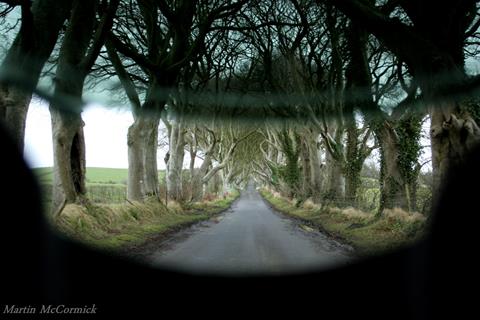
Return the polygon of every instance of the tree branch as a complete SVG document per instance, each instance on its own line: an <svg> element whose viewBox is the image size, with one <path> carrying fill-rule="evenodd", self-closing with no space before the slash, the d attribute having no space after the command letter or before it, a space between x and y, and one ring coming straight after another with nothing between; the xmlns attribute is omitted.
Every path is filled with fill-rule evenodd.
<svg viewBox="0 0 480 320"><path fill-rule="evenodd" d="M134 115L138 114L141 107L141 103L137 92L135 86L128 73L123 66L121 61L118 55L109 39L105 43L109 57L113 65L117 75L120 80L129 100L132 105Z"/></svg>
<svg viewBox="0 0 480 320"><path fill-rule="evenodd" d="M475 23L466 31L465 35L465 39L469 38L469 37L473 36L480 26L480 16Z"/></svg>
<svg viewBox="0 0 480 320"><path fill-rule="evenodd" d="M156 65L145 56L137 52L134 48L127 44L122 42L120 39L111 32L108 35L108 37L115 49L122 54L128 57L137 63L141 67L148 70L160 71L157 65Z"/></svg>
<svg viewBox="0 0 480 320"><path fill-rule="evenodd" d="M390 18L373 6L364 1L358 0L326 0L358 24L374 35L403 61L404 61L410 66L415 66L414 70L421 69L424 67L423 62L431 61L433 53L437 53L438 49L430 42L421 37L413 28L402 23L397 19Z"/></svg>
<svg viewBox="0 0 480 320"><path fill-rule="evenodd" d="M107 10L103 13L102 17L93 37L93 43L90 48L86 55L80 64L80 68L86 73L91 69L97 58L99 54L102 47L105 43L107 36L111 29L113 24L113 20L116 14L117 9L119 5L119 0L111 0Z"/></svg>

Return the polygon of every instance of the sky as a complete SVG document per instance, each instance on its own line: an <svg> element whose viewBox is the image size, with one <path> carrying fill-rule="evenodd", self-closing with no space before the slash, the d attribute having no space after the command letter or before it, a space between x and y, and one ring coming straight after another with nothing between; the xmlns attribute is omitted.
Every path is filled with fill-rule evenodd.
<svg viewBox="0 0 480 320"><path fill-rule="evenodd" d="M100 105L90 104L86 108L82 115L85 125L84 129L86 145L86 163L87 167L128 168L127 132L129 127L134 120L129 110L117 108L106 108ZM35 98L31 103L27 118L25 138L25 158L31 167L49 167L53 166L53 148L51 135L52 133L48 104L42 102ZM159 150L158 159L158 163L159 169L164 169L165 165L163 159L165 155L165 150Z"/></svg>

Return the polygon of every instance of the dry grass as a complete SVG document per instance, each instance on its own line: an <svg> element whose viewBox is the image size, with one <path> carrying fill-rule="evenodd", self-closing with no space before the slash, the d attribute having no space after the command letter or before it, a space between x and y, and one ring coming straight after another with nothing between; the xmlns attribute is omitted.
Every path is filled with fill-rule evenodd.
<svg viewBox="0 0 480 320"><path fill-rule="evenodd" d="M99 229L99 225L95 218L89 214L87 212L84 207L74 204L70 204L65 206L64 210L62 212L57 221L59 225L66 228L70 228L75 231L83 229L88 229L93 231L97 231Z"/></svg>
<svg viewBox="0 0 480 320"><path fill-rule="evenodd" d="M175 201L171 201L170 199L167 206L169 210L173 210L177 212L179 212L183 211L182 205L179 202Z"/></svg>
<svg viewBox="0 0 480 320"><path fill-rule="evenodd" d="M340 212L348 218L353 219L357 219L366 220L371 219L375 216L371 213L368 213L358 209L351 207L349 207L340 211Z"/></svg>
<svg viewBox="0 0 480 320"><path fill-rule="evenodd" d="M215 194L209 193L205 193L203 197L203 200L209 202L213 201L217 199L217 196Z"/></svg>
<svg viewBox="0 0 480 320"><path fill-rule="evenodd" d="M282 196L279 192L271 190L268 191L272 194L273 197L278 198L282 198Z"/></svg>
<svg viewBox="0 0 480 320"><path fill-rule="evenodd" d="M320 206L312 201L312 199L308 199L303 203L302 207L307 210L319 210L320 208Z"/></svg>
<svg viewBox="0 0 480 320"><path fill-rule="evenodd" d="M158 201L148 200L142 203L138 202L131 202L127 204L93 205L82 206L74 204L67 205L57 219L51 219L52 226L64 234L81 242L107 249L117 249L126 245L142 243L148 239L150 235L161 233L202 220L208 219L213 215L229 207L232 202L238 197L238 193L233 193L226 199L220 199L198 203L185 207L176 202L169 202L168 207Z"/></svg>
<svg viewBox="0 0 480 320"><path fill-rule="evenodd" d="M426 220L426 217L421 214L417 212L412 212L410 213L400 208L395 208L391 209L385 209L383 213L384 217L389 220L391 221L395 221L395 220L404 222L408 223L423 222Z"/></svg>
<svg viewBox="0 0 480 320"><path fill-rule="evenodd" d="M343 210L337 207L330 207L332 208L328 208L328 212L332 214L342 214L343 211L341 211Z"/></svg>
<svg viewBox="0 0 480 320"><path fill-rule="evenodd" d="M277 196L264 189L261 192L265 199L271 203L276 209L288 215L304 220L312 225L316 225L322 230L354 246L358 255L369 255L387 251L403 246L411 244L423 236L426 224L426 218L418 213L409 213L397 208L385 211L379 218L372 212L367 212L351 207L346 208L328 207L323 208L309 200L304 203L302 207L296 207L294 203L285 198Z"/></svg>

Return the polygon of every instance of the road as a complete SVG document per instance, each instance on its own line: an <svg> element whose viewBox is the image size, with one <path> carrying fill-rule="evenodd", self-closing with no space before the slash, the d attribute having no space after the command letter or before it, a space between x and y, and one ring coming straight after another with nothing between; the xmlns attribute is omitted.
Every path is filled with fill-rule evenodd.
<svg viewBox="0 0 480 320"><path fill-rule="evenodd" d="M350 261L351 249L310 228L303 226L297 222L273 211L264 201L254 187L250 185L242 193L240 197L229 210L213 219L196 225L175 235L166 242L161 243L158 248L147 257L148 262L160 266L193 273L236 274L251 274L303 272L313 269L329 267Z"/></svg>

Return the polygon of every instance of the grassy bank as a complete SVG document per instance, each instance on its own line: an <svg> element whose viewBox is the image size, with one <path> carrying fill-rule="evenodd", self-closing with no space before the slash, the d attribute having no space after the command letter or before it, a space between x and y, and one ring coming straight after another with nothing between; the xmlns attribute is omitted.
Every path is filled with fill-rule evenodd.
<svg viewBox="0 0 480 320"><path fill-rule="evenodd" d="M283 197L279 194L266 189L262 189L261 194L275 209L285 214L302 220L311 226L316 227L332 236L345 242L351 245L356 249L356 253L361 256L369 255L384 252L413 243L423 235L426 226L425 217L417 213L410 214L399 209L385 210L384 214L379 218L375 218L374 214L365 212L352 208L341 209L337 208L323 208L309 201L304 202L301 207L296 206L295 201L289 200Z"/></svg>
<svg viewBox="0 0 480 320"><path fill-rule="evenodd" d="M114 250L123 249L130 246L140 245L153 236L173 231L200 221L208 219L229 207L238 196L239 192L233 192L224 199L219 199L181 206L175 203L171 203L168 208L157 201L147 201L143 203L90 205L86 207L75 205L66 206L59 218L53 221L54 226L62 233L77 240L103 249Z"/></svg>
<svg viewBox="0 0 480 320"><path fill-rule="evenodd" d="M67 205L57 219L52 222L53 226L64 234L84 243L105 249L114 250L142 244L151 237L167 233L206 219L228 208L238 196L238 192L231 193L224 199L215 199L181 206L175 203L170 203L168 207L156 201L147 201L143 203L126 203L126 182L128 173L128 169L104 168L87 167L86 174L87 197L90 203L86 206L72 205ZM50 212L49 207L51 200L52 181L53 177L52 168L36 168L32 170L37 178L42 189L42 195L46 212ZM159 170L159 181L164 180L165 170Z"/></svg>

